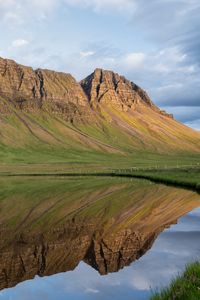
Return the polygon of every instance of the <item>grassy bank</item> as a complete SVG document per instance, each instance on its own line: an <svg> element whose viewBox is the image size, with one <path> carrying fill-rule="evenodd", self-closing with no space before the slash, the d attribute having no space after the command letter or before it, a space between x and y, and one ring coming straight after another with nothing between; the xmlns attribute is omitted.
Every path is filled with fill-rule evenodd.
<svg viewBox="0 0 200 300"><path fill-rule="evenodd" d="M189 189L200 192L200 167L193 168L185 168L157 169L139 169L135 170L129 169L106 170L95 171L90 169L89 171L84 170L82 171L78 169L73 169L63 170L62 172L58 171L54 171L46 169L47 170L37 172L37 169L32 169L32 172L26 172L22 169L15 172L0 172L0 176L61 176L69 176L80 177L78 176L87 177L92 176L105 177L124 177L131 178L146 179L158 183L170 185Z"/></svg>
<svg viewBox="0 0 200 300"><path fill-rule="evenodd" d="M136 171L124 170L123 175L121 171L115 173L119 173L122 176L129 176L137 178L148 179L158 183L162 183L172 185L183 187L195 190L199 192L200 190L200 167L195 167L197 168L178 168L149 170L140 170Z"/></svg>
<svg viewBox="0 0 200 300"><path fill-rule="evenodd" d="M151 297L151 300L196 300L200 299L200 263L196 262L188 266L187 267L183 275L173 280L169 287Z"/></svg>

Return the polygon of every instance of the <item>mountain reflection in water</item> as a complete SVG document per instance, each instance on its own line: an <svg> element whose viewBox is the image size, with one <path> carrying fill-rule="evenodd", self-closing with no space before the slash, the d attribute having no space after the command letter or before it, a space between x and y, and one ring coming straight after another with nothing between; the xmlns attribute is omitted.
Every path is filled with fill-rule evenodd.
<svg viewBox="0 0 200 300"><path fill-rule="evenodd" d="M93 267L102 275L118 271L138 259L151 248L159 233L172 224L176 222L179 217L199 206L199 195L191 191L155 184L148 181L111 178L1 178L0 184L0 289L12 287L21 282L33 278L37 275L46 276L73 270L83 261Z"/></svg>

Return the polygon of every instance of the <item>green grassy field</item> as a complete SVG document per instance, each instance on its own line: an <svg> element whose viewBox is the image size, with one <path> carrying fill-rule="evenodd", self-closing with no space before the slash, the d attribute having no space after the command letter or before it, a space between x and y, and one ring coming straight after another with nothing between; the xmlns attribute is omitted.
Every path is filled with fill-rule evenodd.
<svg viewBox="0 0 200 300"><path fill-rule="evenodd" d="M152 181L158 183L170 185L189 189L200 192L200 167L187 168L183 168L155 169L134 168L130 169L103 169L96 171L96 169L87 169L75 168L64 168L63 166L59 169L57 165L53 166L55 168L49 168L49 165L42 165L37 166L29 165L23 165L19 166L15 169L12 165L10 166L5 166L5 170L0 168L0 176L44 176L77 177L102 177L102 182L107 177L118 177L131 178L144 179Z"/></svg>
<svg viewBox="0 0 200 300"><path fill-rule="evenodd" d="M0 172L6 170L7 166L9 167L13 166L13 174L22 165L28 167L30 165L39 172L43 170L44 163L49 171L68 169L95 170L119 168L130 168L134 167L145 168L149 167L156 168L190 165L195 165L200 162L200 152L198 151L199 139L198 134L184 127L180 124L172 120L164 120L156 115L151 116L149 109L145 114L145 123L141 121L139 117L125 114L121 115L121 125L116 125L116 123L110 121L111 116L107 115L100 119L96 118L96 122L84 124L72 124L62 119L50 114L43 112L31 114L20 111L9 106L12 112L9 116L1 115L0 144ZM159 123L164 132L154 129ZM115 117L119 117L119 112L112 112ZM127 127L134 131L132 132L123 129ZM181 135L183 130L184 136ZM150 127L154 124L153 128Z"/></svg>
<svg viewBox="0 0 200 300"><path fill-rule="evenodd" d="M136 170L132 171L128 170L124 170L123 174L121 174L121 171L115 173L118 173L125 176L129 176L137 178L148 179L158 183L162 183L172 185L183 187L195 190L199 192L200 190L200 167L192 168L182 168L178 167L180 168L163 169L145 170Z"/></svg>
<svg viewBox="0 0 200 300"><path fill-rule="evenodd" d="M197 262L187 266L185 271L183 275L177 278L170 284L169 288L167 288L151 297L151 300L199 300L200 298L200 263L198 262Z"/></svg>
<svg viewBox="0 0 200 300"><path fill-rule="evenodd" d="M49 145L50 146L44 145L30 146L26 148L12 148L4 145L0 145L0 165L12 165L16 167L21 164L28 164L38 165L49 164L49 166L57 164L58 166L61 164L66 165L70 168L78 166L83 169L89 169L94 167L98 169L105 168L112 168L151 167L166 167L196 165L200 162L200 155L189 153L161 154L143 150L137 151L136 150L125 154L109 153L86 149L67 149L60 147Z"/></svg>

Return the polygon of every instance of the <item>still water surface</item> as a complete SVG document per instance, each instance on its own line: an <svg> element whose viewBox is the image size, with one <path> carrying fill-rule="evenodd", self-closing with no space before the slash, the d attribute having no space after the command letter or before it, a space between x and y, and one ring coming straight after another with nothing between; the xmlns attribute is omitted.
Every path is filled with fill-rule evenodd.
<svg viewBox="0 0 200 300"><path fill-rule="evenodd" d="M152 291L167 285L174 276L183 271L185 264L200 258L200 202L200 196L191 191L151 183L148 181L111 178L58 178L31 178L25 179L17 178L15 179L1 179L0 186L0 238L0 299L10 300L101 299L133 299L138 300L149 299Z"/></svg>

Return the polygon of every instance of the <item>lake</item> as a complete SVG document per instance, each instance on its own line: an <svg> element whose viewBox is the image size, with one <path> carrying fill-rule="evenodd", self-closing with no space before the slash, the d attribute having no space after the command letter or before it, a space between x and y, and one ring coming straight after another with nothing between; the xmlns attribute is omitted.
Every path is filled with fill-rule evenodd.
<svg viewBox="0 0 200 300"><path fill-rule="evenodd" d="M153 183L149 181L123 178L76 177L1 177L0 182L0 300L26 300L87 299L127 299L144 300L149 299L153 291L165 286L179 273L183 271L186 264L200 258L200 197L196 192Z"/></svg>

